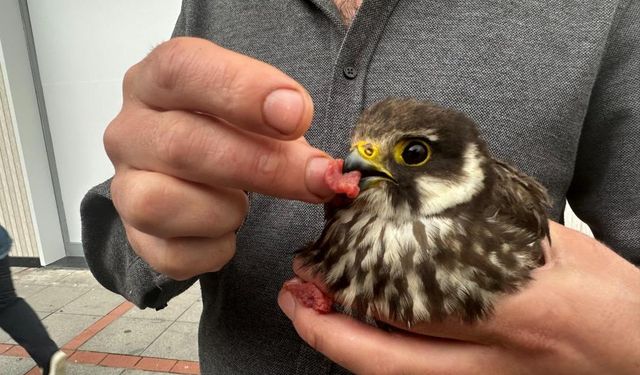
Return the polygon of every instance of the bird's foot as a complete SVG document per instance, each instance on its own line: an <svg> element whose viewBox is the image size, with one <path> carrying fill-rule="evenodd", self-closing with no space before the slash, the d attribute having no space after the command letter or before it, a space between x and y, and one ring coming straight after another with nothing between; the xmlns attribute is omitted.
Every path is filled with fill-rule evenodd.
<svg viewBox="0 0 640 375"><path fill-rule="evenodd" d="M328 186L337 194L345 194L348 198L352 199L356 197L360 190L359 185L361 174L359 171L354 171L343 174L343 168L344 160L340 159L334 159L329 165L325 173L324 179Z"/></svg>

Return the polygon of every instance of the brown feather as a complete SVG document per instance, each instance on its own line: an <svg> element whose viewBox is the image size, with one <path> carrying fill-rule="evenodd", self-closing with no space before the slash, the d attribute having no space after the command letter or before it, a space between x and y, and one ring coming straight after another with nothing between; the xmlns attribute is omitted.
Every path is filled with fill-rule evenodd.
<svg viewBox="0 0 640 375"><path fill-rule="evenodd" d="M533 178L521 172L511 165L499 160L493 159L496 179L496 184L505 187L500 189L493 189L494 196L492 200L498 210L498 215L503 215L507 221L520 225L529 230L533 233L532 240L540 238L547 237L550 241L547 212L551 207L551 203L546 189L538 182Z"/></svg>
<svg viewBox="0 0 640 375"><path fill-rule="evenodd" d="M490 316L495 300L503 294L515 292L530 280L530 271L540 265L542 258L542 242L549 233L546 211L550 205L545 189L535 180L507 164L491 157L473 122L461 113L426 102L401 99L389 99L373 106L363 114L354 131L354 142L363 139L380 144L385 165L394 175L395 182L380 183L362 193L346 206L327 204L325 228L317 241L299 250L298 255L309 270L323 278L328 289L350 315L369 318L382 317L410 325L417 322L439 320L452 316L467 321L473 321ZM433 151L432 159L421 168L413 168L393 163L393 145L406 136L428 138Z"/></svg>

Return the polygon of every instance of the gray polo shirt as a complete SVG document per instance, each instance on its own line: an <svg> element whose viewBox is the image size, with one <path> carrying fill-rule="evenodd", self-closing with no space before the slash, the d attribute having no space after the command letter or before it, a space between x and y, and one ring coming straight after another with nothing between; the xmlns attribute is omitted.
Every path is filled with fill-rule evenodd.
<svg viewBox="0 0 640 375"><path fill-rule="evenodd" d="M303 84L313 96L316 110L313 124L306 136L311 144L339 157L347 152L352 125L364 107L388 96L424 98L465 112L478 123L494 155L515 165L547 186L554 202L551 217L560 222L567 197L578 215L589 224L597 237L631 262L640 263L640 10L640 1L520 0L494 2L481 1L365 0L349 30L345 28L331 0L245 1L185 0L174 34L204 37L225 47L273 64ZM199 334L200 357L203 374L323 374L343 371L304 344L276 305L276 296L282 282L291 277L292 251L318 236L323 225L321 206L252 194L250 214L238 236L237 256L221 271L200 276L204 307ZM83 239L87 260L97 279L105 286L142 307L160 308L194 281L175 282L155 272L132 252L111 201L108 181L90 190L82 204Z"/></svg>

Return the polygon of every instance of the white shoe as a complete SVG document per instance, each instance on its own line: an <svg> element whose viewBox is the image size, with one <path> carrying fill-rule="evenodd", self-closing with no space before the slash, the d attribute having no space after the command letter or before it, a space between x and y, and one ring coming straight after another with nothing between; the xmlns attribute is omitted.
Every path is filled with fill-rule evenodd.
<svg viewBox="0 0 640 375"><path fill-rule="evenodd" d="M49 368L49 375L66 375L66 363L67 355L61 351L56 351L51 358Z"/></svg>

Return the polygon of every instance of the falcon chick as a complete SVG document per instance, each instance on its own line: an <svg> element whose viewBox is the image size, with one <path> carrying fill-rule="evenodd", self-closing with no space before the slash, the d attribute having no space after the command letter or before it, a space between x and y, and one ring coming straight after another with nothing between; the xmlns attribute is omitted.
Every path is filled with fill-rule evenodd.
<svg viewBox="0 0 640 375"><path fill-rule="evenodd" d="M355 127L351 152L345 160L343 172L360 171L360 194L346 206L339 209L326 205L326 225L319 239L297 252L304 266L323 279L327 289L346 312L360 318L383 318L411 325L418 322L440 320L452 316L471 322L490 315L494 301L501 295L517 291L530 279L530 271L543 263L542 243L549 234L546 211L550 202L545 190L539 183L507 164L492 158L474 123L462 113L426 102L407 99L387 99L365 110Z"/></svg>

